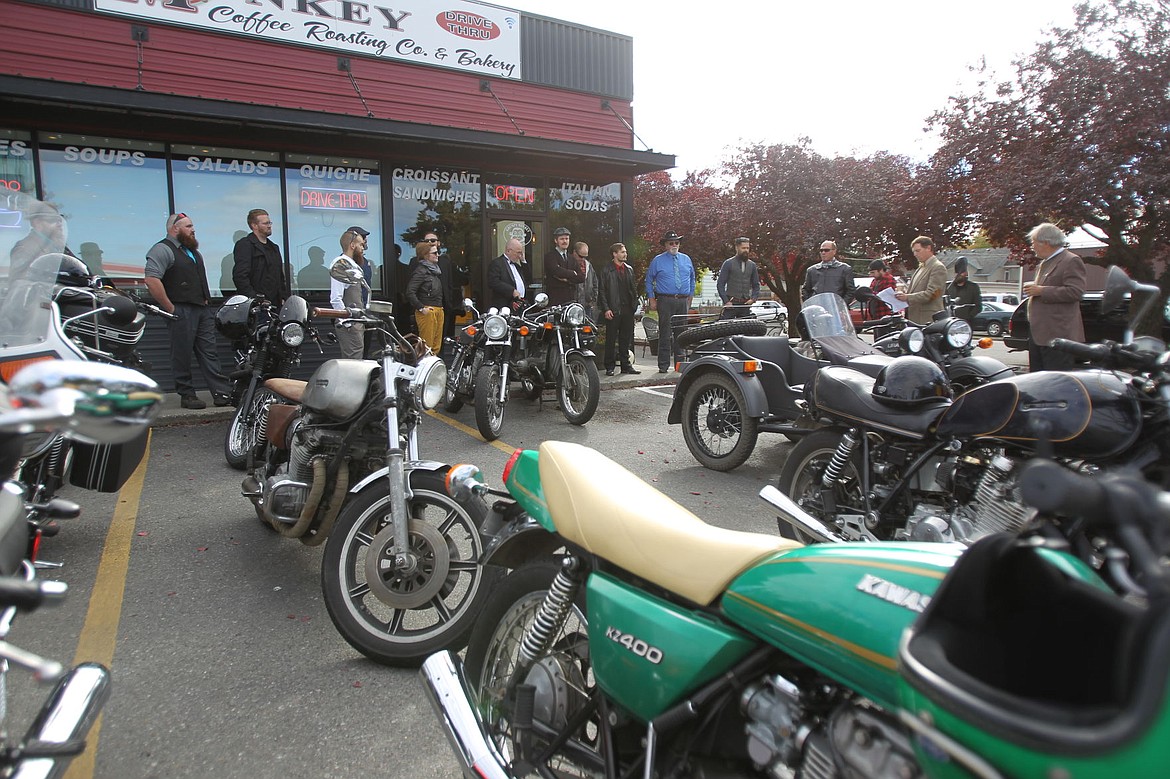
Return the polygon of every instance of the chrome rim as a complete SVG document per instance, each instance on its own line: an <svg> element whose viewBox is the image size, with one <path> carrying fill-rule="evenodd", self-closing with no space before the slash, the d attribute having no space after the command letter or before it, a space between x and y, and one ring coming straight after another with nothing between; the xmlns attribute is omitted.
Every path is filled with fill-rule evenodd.
<svg viewBox="0 0 1170 779"><path fill-rule="evenodd" d="M724 457L731 453L738 444L743 434L743 415L737 399L727 388L713 385L702 392L697 400L689 422L695 440L710 457Z"/></svg>

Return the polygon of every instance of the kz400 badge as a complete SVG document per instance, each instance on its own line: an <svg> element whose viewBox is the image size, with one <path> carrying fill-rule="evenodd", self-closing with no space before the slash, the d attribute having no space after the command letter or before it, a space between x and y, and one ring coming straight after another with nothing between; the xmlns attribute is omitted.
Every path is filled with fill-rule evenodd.
<svg viewBox="0 0 1170 779"><path fill-rule="evenodd" d="M605 633L606 638L610 639L626 648L635 655L641 657L654 664L661 664L664 655L661 650L648 644L644 641L633 636L622 632L611 626L607 626Z"/></svg>

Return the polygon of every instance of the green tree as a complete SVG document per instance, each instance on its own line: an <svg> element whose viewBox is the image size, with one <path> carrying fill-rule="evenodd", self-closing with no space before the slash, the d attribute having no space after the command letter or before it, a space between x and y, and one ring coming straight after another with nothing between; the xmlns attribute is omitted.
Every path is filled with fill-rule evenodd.
<svg viewBox="0 0 1170 779"><path fill-rule="evenodd" d="M992 243L1009 246L1027 262L1026 232L1038 222L1052 221L1069 231L1082 224L1094 226L1108 247L1090 262L1119 265L1140 280L1158 282L1165 298L1170 291L1166 260L1170 257L1170 105L1170 5L1139 0L1106 0L1079 4L1072 28L1055 28L1032 54L1017 61L1013 80L997 81L987 72L974 94L958 96L930 119L943 141L931 168L969 199L970 207Z"/></svg>

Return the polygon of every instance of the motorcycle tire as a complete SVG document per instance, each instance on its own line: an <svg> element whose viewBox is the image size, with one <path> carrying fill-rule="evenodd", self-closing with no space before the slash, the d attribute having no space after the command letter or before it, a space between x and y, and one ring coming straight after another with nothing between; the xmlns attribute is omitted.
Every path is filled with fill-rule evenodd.
<svg viewBox="0 0 1170 779"><path fill-rule="evenodd" d="M707 469L723 472L733 470L744 463L754 450L759 434L759 420L746 414L744 396L734 379L722 372L707 371L687 387L682 406L682 430L685 443L696 460Z"/></svg>
<svg viewBox="0 0 1170 779"><path fill-rule="evenodd" d="M477 427L482 437L487 441L496 440L499 436L503 425L506 402L501 402L499 397L502 385L502 376L499 364L492 362L481 367L475 378L475 417Z"/></svg>
<svg viewBox="0 0 1170 779"><path fill-rule="evenodd" d="M594 415L598 406L600 395L600 377L595 362L581 354L576 353L568 355L566 368L557 376L557 389L560 408L567 421L575 425L585 425Z"/></svg>
<svg viewBox="0 0 1170 779"><path fill-rule="evenodd" d="M838 446L843 434L839 431L826 430L810 433L794 446L786 459L776 487L829 529L834 527L833 517L827 516L822 506L821 479ZM860 452L855 448L834 489L837 507L861 506L863 501L861 472L863 467ZM782 519L778 519L778 529L781 536L807 543L814 542L811 537L790 525Z"/></svg>
<svg viewBox="0 0 1170 779"><path fill-rule="evenodd" d="M352 499L343 509L326 541L322 564L322 588L327 611L340 634L355 649L376 662L393 666L415 666L432 653L445 649L457 651L465 647L477 615L483 611L503 569L478 565L485 544L479 530L489 508L479 495L458 503L444 491L446 471L413 471L410 476L410 545L419 558L420 568L406 577L378 565L386 560L393 541L389 517L390 487L382 481ZM368 577L369 570L379 571L375 581Z"/></svg>
<svg viewBox="0 0 1170 779"><path fill-rule="evenodd" d="M720 320L710 323L689 328L679 333L676 340L679 345L685 347L724 337L737 335L762 336L767 333L767 323L756 319L745 318L739 319Z"/></svg>
<svg viewBox="0 0 1170 779"><path fill-rule="evenodd" d="M251 421L247 423L243 419L246 409L241 406L237 408L225 433L224 442L224 456L228 465L237 470L245 470L249 448L253 450L255 459L261 459L267 446L267 440L258 440L261 417L267 413L267 407L280 401L280 397L268 389L259 389L254 393L251 405Z"/></svg>
<svg viewBox="0 0 1170 779"><path fill-rule="evenodd" d="M518 686L510 680L516 669L517 654L523 635L529 630L561 566L558 560L542 559L529 562L511 572L498 583L488 604L474 626L465 661L466 679L478 696L490 737L503 755L515 756L516 750L508 717L512 710L511 702L502 698ZM584 590L582 586L564 623L552 638L549 651L538 659L530 674L539 674L546 684L538 684L536 711L555 712L558 722L572 717L593 691ZM580 736L598 731L597 727L585 727L549 761L556 774L573 776L592 775L598 765L604 765L598 744L583 740ZM588 767L573 763L572 756L582 754L597 755Z"/></svg>

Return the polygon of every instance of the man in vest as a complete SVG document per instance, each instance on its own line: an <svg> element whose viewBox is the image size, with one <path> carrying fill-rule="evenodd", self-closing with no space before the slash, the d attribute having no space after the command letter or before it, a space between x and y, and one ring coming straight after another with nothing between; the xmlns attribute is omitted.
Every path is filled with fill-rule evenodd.
<svg viewBox="0 0 1170 779"><path fill-rule="evenodd" d="M721 319L751 317L751 305L757 301L760 291L760 283L757 264L750 259L750 239L741 236L735 240L735 256L725 260L720 269L717 282L717 290L724 307Z"/></svg>
<svg viewBox="0 0 1170 779"><path fill-rule="evenodd" d="M339 241L342 252L332 263L331 270L339 266L355 270L360 274L365 263L364 254L366 243L365 237L351 228L342 233ZM363 287L359 284L348 284L336 278L331 278L330 305L334 310L347 309L351 316L360 316L364 307L363 300ZM362 359L364 355L364 327L360 325L342 326L342 320L338 320L336 333L342 357L346 359Z"/></svg>
<svg viewBox="0 0 1170 779"><path fill-rule="evenodd" d="M198 397L192 381L191 356L195 356L211 393L215 407L230 405L230 386L220 367L216 349L214 315L209 306L210 294L203 257L199 252L193 221L184 212L169 215L166 222L167 236L154 245L146 255L145 282L154 299L161 308L178 318L168 322L171 344L171 358L176 392L180 395L182 408L205 409L207 404Z"/></svg>

